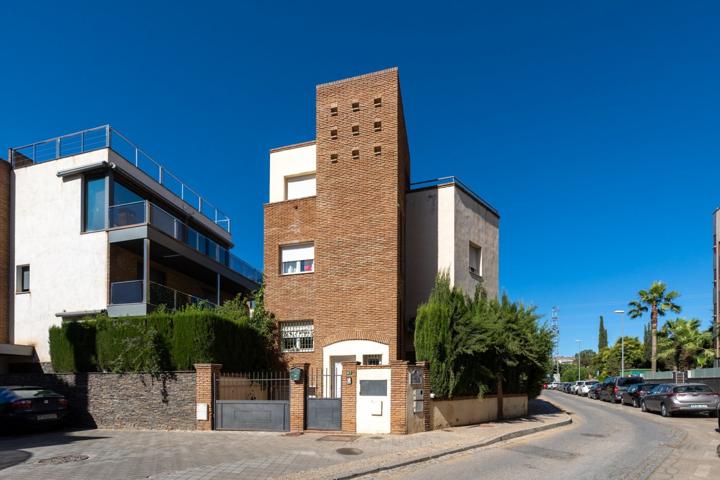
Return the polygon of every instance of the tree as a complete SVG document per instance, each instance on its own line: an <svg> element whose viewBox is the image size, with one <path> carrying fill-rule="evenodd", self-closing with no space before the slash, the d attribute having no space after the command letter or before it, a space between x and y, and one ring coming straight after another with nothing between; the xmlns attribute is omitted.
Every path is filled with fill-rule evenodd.
<svg viewBox="0 0 720 480"><path fill-rule="evenodd" d="M621 373L622 357L622 341L619 337L611 348L604 349L596 355L591 368L593 372L598 372L598 378L603 378L608 375L618 375ZM638 367L642 364L643 358L643 346L637 337L626 337L624 339L625 363L625 369Z"/></svg>
<svg viewBox="0 0 720 480"><path fill-rule="evenodd" d="M604 326L604 320L603 316L600 316L598 340L598 351L608 347L608 343L607 332L606 328Z"/></svg>
<svg viewBox="0 0 720 480"><path fill-rule="evenodd" d="M649 323L644 325L643 339L644 355L644 363L649 366L651 364L652 348L652 342L651 327Z"/></svg>
<svg viewBox="0 0 720 480"><path fill-rule="evenodd" d="M580 361L580 365L583 367L589 367L594 362L594 358L596 354L593 350L589 349L585 349L579 353ZM576 354L574 363L577 368L578 354Z"/></svg>
<svg viewBox="0 0 720 480"><path fill-rule="evenodd" d="M668 312L680 313L681 307L674 302L681 295L675 291L666 292L667 288L665 283L658 281L654 281L649 290L640 290L638 293L638 299L629 302L630 309L628 313L631 318L638 318L650 310L651 340L651 369L653 372L657 370L657 335L658 317L663 316Z"/></svg>
<svg viewBox="0 0 720 480"><path fill-rule="evenodd" d="M658 358L666 361L675 370L685 370L698 367L711 366L714 355L712 349L712 333L700 331L700 321L696 319L689 320L681 318L676 319L667 321L660 332L658 346L659 351Z"/></svg>

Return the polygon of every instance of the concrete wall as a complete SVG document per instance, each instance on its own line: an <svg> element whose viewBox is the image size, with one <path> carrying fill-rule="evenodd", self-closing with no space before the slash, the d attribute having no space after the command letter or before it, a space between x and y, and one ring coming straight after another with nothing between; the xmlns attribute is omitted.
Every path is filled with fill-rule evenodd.
<svg viewBox="0 0 720 480"><path fill-rule="evenodd" d="M104 309L107 305L108 243L106 232L82 233L82 209L83 181L81 177L59 178L56 172L108 160L108 150L101 150L13 170L15 197L13 208L15 263L11 268L14 283L16 266L30 264L30 293L14 293L14 343L35 346L39 362L49 362L48 327L61 323L55 313Z"/></svg>
<svg viewBox="0 0 720 480"><path fill-rule="evenodd" d="M497 420L497 396L486 396L482 398L475 397L446 400L432 400L432 421L433 429L437 429L490 422ZM505 395L503 399L503 412L506 419L522 417L527 415L528 407L528 398L524 395Z"/></svg>
<svg viewBox="0 0 720 480"><path fill-rule="evenodd" d="M195 430L196 372L167 372L156 377L146 374L107 374L103 373L73 374L28 374L0 375L0 385L35 385L51 389L66 396L70 405L69 425L80 427L87 427L127 429Z"/></svg>
<svg viewBox="0 0 720 480"><path fill-rule="evenodd" d="M379 368L357 368L356 396L356 429L357 433L375 434L384 434L391 433L391 413L397 413L392 411L391 392L392 387L391 378L391 368ZM377 381L385 381L387 386L387 394L383 396L366 396L360 395L360 388L361 382L366 380ZM406 414L403 410L402 415Z"/></svg>
<svg viewBox="0 0 720 480"><path fill-rule="evenodd" d="M316 147L314 142L294 146L286 147L273 150L270 153L270 171L269 202L272 203L286 200L285 183L286 177L291 177L316 172Z"/></svg>

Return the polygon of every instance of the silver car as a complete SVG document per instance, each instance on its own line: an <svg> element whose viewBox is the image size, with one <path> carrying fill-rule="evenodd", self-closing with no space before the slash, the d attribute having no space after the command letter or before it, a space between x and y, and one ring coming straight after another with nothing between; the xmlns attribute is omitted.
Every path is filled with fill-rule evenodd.
<svg viewBox="0 0 720 480"><path fill-rule="evenodd" d="M660 412L663 416L667 417L671 416L675 413L685 412L700 413L709 413L713 416L717 414L720 395L704 384L692 383L684 384L663 384L659 385L649 392L641 401L641 407L643 411L651 411Z"/></svg>

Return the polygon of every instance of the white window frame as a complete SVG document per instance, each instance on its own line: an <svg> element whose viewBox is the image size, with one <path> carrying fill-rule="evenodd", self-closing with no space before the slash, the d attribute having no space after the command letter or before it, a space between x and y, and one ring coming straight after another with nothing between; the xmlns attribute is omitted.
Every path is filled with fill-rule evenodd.
<svg viewBox="0 0 720 480"><path fill-rule="evenodd" d="M313 321L289 321L287 322L280 322L280 346L282 352L314 352L314 326ZM294 347L286 347L286 340L294 340ZM308 338L310 345L308 347Z"/></svg>
<svg viewBox="0 0 720 480"><path fill-rule="evenodd" d="M285 200L291 200L316 196L317 187L316 182L316 175L313 171L313 173L307 173L299 175L286 176L284 182L285 180ZM311 190L308 188L307 192L301 195L297 196L290 196L290 185L294 182L310 182L311 180L313 184Z"/></svg>
<svg viewBox="0 0 720 480"><path fill-rule="evenodd" d="M315 273L315 258L314 243L308 243L281 245L279 254L280 256L280 275L294 275ZM286 271L286 266L294 265L294 271ZM310 262L310 270L305 270L305 266ZM294 254L293 255L293 249L300 253ZM312 249L311 253L307 252L310 247Z"/></svg>
<svg viewBox="0 0 720 480"><path fill-rule="evenodd" d="M30 292L30 280L31 282L30 273L30 264L24 264L22 265L18 265L16 269L16 292L21 294ZM24 277L24 272L27 271L27 285L25 284Z"/></svg>
<svg viewBox="0 0 720 480"><path fill-rule="evenodd" d="M483 276L483 251L482 247L470 241L468 252L469 272L473 275L481 277ZM473 252L477 250L477 262L473 262ZM473 264L476 263L476 265Z"/></svg>

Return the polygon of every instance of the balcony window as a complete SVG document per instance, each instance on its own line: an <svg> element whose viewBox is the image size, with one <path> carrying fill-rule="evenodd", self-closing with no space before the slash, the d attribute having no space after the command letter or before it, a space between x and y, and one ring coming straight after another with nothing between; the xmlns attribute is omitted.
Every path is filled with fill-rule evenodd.
<svg viewBox="0 0 720 480"><path fill-rule="evenodd" d="M83 213L84 231L95 231L105 229L106 195L106 181L105 177L96 177L85 179L84 198Z"/></svg>
<svg viewBox="0 0 720 480"><path fill-rule="evenodd" d="M314 244L304 244L300 245L290 245L281 247L281 271L283 275L297 274L314 272Z"/></svg>
<svg viewBox="0 0 720 480"><path fill-rule="evenodd" d="M313 196L316 196L316 177L314 173L309 175L305 175L286 178L286 199L288 200Z"/></svg>
<svg viewBox="0 0 720 480"><path fill-rule="evenodd" d="M312 321L299 321L295 322L280 322L281 342L282 352L311 352L314 348L314 330Z"/></svg>
<svg viewBox="0 0 720 480"><path fill-rule="evenodd" d="M469 267L470 273L478 276L482 276L482 251L480 247L470 242L469 247Z"/></svg>

